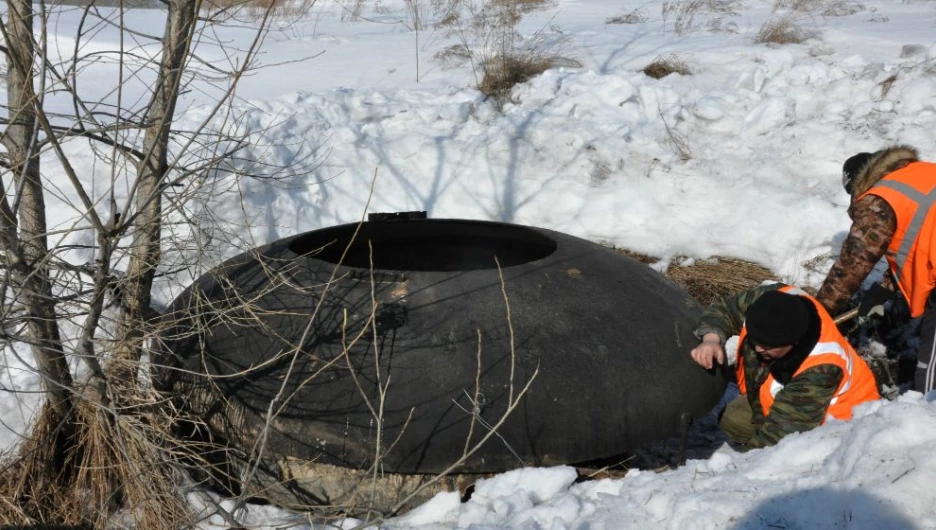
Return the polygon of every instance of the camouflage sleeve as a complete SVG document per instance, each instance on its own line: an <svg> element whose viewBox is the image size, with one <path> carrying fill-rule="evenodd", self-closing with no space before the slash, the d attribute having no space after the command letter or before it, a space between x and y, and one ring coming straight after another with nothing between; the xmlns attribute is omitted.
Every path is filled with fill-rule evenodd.
<svg viewBox="0 0 936 530"><path fill-rule="evenodd" d="M808 431L822 424L829 405L844 375L841 367L826 364L807 369L795 377L776 395L774 403L765 421L746 445L749 449L773 445L790 433Z"/></svg>
<svg viewBox="0 0 936 530"><path fill-rule="evenodd" d="M853 222L836 261L832 266L817 293L816 297L833 316L841 312L867 276L883 256L896 229L896 215L885 200L875 195L868 195L852 205L850 212Z"/></svg>
<svg viewBox="0 0 936 530"><path fill-rule="evenodd" d="M765 292L782 288L783 284L776 283L774 284L762 285L733 295L720 298L710 304L701 316L694 332L695 336L700 339L707 333L717 333L723 343L731 336L739 334L744 321L744 315L748 307Z"/></svg>

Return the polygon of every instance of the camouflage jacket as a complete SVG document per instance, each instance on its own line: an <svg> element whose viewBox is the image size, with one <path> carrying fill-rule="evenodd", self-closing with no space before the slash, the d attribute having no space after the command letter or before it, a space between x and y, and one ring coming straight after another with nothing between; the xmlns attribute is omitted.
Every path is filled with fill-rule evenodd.
<svg viewBox="0 0 936 530"><path fill-rule="evenodd" d="M758 426L754 435L747 444L745 448L757 448L775 444L787 434L810 430L822 424L828 407L844 375L839 367L831 365L822 365L811 368L793 377L796 370L818 341L819 333L819 316L815 314L809 337L783 358L768 364L763 364L751 345L739 344L737 362L744 362L747 396L753 411L753 423ZM702 314L694 333L700 339L707 333L717 333L724 345L726 339L740 333L747 308L763 293L781 288L785 284L771 284L757 287L713 302ZM759 397L759 389L770 373L785 386L775 397L775 401L767 416L763 415Z"/></svg>
<svg viewBox="0 0 936 530"><path fill-rule="evenodd" d="M829 271L816 296L833 316L840 312L883 256L897 228L896 214L885 200L875 195L868 195L858 200L854 200L863 194L886 175L919 159L917 151L907 146L895 146L875 152L855 178L855 183L852 192L852 203L847 212L853 221L848 234L842 245L840 254ZM891 275L887 274L881 283L891 289L895 288Z"/></svg>

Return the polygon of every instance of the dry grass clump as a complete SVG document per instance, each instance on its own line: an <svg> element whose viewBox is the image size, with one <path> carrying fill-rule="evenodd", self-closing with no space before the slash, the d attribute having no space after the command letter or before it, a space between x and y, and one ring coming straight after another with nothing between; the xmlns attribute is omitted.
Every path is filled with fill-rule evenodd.
<svg viewBox="0 0 936 530"><path fill-rule="evenodd" d="M469 62L472 57L471 50L463 44L455 44L437 52L433 57L442 64L444 68L450 68Z"/></svg>
<svg viewBox="0 0 936 530"><path fill-rule="evenodd" d="M635 24L645 22L648 18L648 16L644 10L640 8L637 8L625 14L615 16L607 18L605 22L607 24Z"/></svg>
<svg viewBox="0 0 936 530"><path fill-rule="evenodd" d="M788 9L796 11L804 12L804 13L816 11L826 0L775 0L774 5L774 10L783 9Z"/></svg>
<svg viewBox="0 0 936 530"><path fill-rule="evenodd" d="M203 10L210 12L240 8L260 9L262 10L282 8L287 3L283 0L207 0L203 5Z"/></svg>
<svg viewBox="0 0 936 530"><path fill-rule="evenodd" d="M780 281L770 270L757 264L734 258L716 257L708 260L695 260L689 265L670 265L664 275L685 289L701 306L706 307L716 299L758 286L767 281ZM650 264L657 262L656 258L623 249L616 250L643 263ZM678 263L685 260L678 257L672 261Z"/></svg>
<svg viewBox="0 0 936 530"><path fill-rule="evenodd" d="M740 0L670 0L662 3L662 14L664 27L671 16L673 17L673 28L676 35L683 35L697 26L701 21L705 21L709 26L722 27L724 17L736 15L738 7L742 4Z"/></svg>
<svg viewBox="0 0 936 530"><path fill-rule="evenodd" d="M259 18L268 13L276 15L293 17L305 14L314 6L317 0L206 0L201 7L201 12L215 18L221 14L232 16L247 16L251 18ZM357 0L358 4L350 7L344 6L345 12L344 16L356 9L362 9L364 0Z"/></svg>
<svg viewBox="0 0 936 530"><path fill-rule="evenodd" d="M452 9L443 13L436 24L438 27L443 28L453 27L459 23L461 15L457 9Z"/></svg>
<svg viewBox="0 0 936 530"><path fill-rule="evenodd" d="M516 28L526 11L544 5L548 0L492 0L480 3L466 2L455 23L448 31L460 40L461 44L445 50L436 57L448 63L468 61L474 74L476 88L500 110L509 99L513 86L525 82L551 68L581 66L578 61L564 56L562 49L565 39L557 26L549 24L529 36L523 36ZM464 0L447 0L451 2L464 2Z"/></svg>
<svg viewBox="0 0 936 530"><path fill-rule="evenodd" d="M768 43L781 45L786 44L799 44L811 38L815 37L815 33L805 29L798 25L794 17L790 16L783 15L770 18L760 29L754 41L758 43Z"/></svg>
<svg viewBox="0 0 936 530"><path fill-rule="evenodd" d="M881 91L881 95L880 97L882 100L886 98L888 94L898 79L897 74L894 74L881 81L878 85Z"/></svg>
<svg viewBox="0 0 936 530"><path fill-rule="evenodd" d="M658 56L642 70L645 75L655 79L660 79L674 73L682 75L690 75L691 71L685 62L676 54L670 54Z"/></svg>
<svg viewBox="0 0 936 530"><path fill-rule="evenodd" d="M48 405L41 411L29 438L18 447L18 452L0 466L0 526L12 525L57 524L81 528L123 528L174 529L193 524L186 503L178 487L172 465L173 455L165 450L165 431L171 422L160 413L153 402L142 402L131 406L118 415L87 400L80 400L76 408L77 419L75 432L67 434L52 423ZM57 461L56 455L62 447L69 447Z"/></svg>
<svg viewBox="0 0 936 530"><path fill-rule="evenodd" d="M865 8L862 4L854 0L775 0L774 5L774 10L784 9L788 9L808 15L812 15L819 14L823 16L845 16L854 14L864 10Z"/></svg>
<svg viewBox="0 0 936 530"><path fill-rule="evenodd" d="M798 44L817 36L816 32L802 27L800 23L806 18L821 13L827 6L827 0L776 0L771 14L761 27L754 42L782 45L787 44Z"/></svg>
<svg viewBox="0 0 936 530"><path fill-rule="evenodd" d="M710 260L696 260L690 265L682 266L678 265L669 267L665 275L681 286L704 307L718 298L752 288L769 280L777 280L776 276L768 269L756 264L739 259L721 257Z"/></svg>
<svg viewBox="0 0 936 530"><path fill-rule="evenodd" d="M493 100L500 107L509 100L510 92L515 85L523 83L553 67L572 64L570 60L558 56L538 53L510 53L506 54L500 54L485 62L482 66L482 78L477 88L487 97Z"/></svg>
<svg viewBox="0 0 936 530"><path fill-rule="evenodd" d="M821 12L821 16L832 17L849 16L865 10L865 6L863 4L849 0L833 0L824 6Z"/></svg>
<svg viewBox="0 0 936 530"><path fill-rule="evenodd" d="M494 0L491 2L494 6L515 8L523 12L528 12L549 4L549 0Z"/></svg>
<svg viewBox="0 0 936 530"><path fill-rule="evenodd" d="M210 11L222 9L228 9L238 7L264 7L264 8L282 4L282 0L207 0L204 4L204 8Z"/></svg>

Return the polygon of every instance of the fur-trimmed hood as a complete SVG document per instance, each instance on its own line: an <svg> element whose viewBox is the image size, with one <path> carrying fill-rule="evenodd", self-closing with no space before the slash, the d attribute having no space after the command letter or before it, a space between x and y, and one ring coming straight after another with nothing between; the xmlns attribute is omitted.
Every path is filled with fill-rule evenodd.
<svg viewBox="0 0 936 530"><path fill-rule="evenodd" d="M882 178L888 174L904 167L913 162L919 161L919 155L915 148L904 145L897 145L880 150L874 153L855 175L851 198L855 199L863 194Z"/></svg>

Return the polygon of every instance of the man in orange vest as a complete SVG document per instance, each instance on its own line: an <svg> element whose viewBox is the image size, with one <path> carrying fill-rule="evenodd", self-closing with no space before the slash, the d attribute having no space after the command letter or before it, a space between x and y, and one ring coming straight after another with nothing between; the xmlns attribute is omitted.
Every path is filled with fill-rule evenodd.
<svg viewBox="0 0 936 530"><path fill-rule="evenodd" d="M856 405L879 398L876 381L869 367L841 334L832 318L816 300L800 289L785 284L773 284L754 288L714 302L704 311L694 332L702 342L689 353L702 368L711 369L716 363L734 365L740 394L725 407L718 424L731 441L747 449L773 445L790 433L810 430L822 424L828 419L849 420ZM726 340L738 335L737 349L726 352Z"/></svg>
<svg viewBox="0 0 936 530"><path fill-rule="evenodd" d="M916 150L907 146L894 146L872 153L860 153L849 158L843 166L843 185L852 198L848 212L853 222L843 244L840 255L829 271L817 294L817 298L832 315L840 312L883 256L887 258L889 273L882 281L865 292L859 308L859 316L886 301L894 288L902 294L909 306L911 318L921 317L919 329L920 340L913 389L925 393L933 391L936 366L933 354L936 343L936 301L932 290L936 284L936 170L936 164L921 162Z"/></svg>

